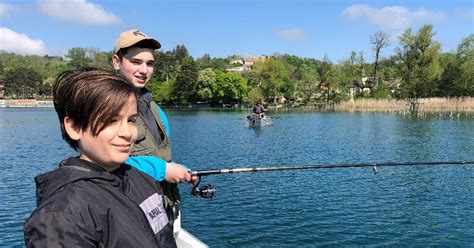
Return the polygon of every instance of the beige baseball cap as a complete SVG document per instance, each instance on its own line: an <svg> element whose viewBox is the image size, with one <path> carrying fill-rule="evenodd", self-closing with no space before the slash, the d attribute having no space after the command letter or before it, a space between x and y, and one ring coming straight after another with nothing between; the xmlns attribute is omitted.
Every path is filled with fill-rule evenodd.
<svg viewBox="0 0 474 248"><path fill-rule="evenodd" d="M149 36L137 29L133 29L131 30L125 31L120 34L115 43L114 50L114 54L117 54L118 51L123 48L127 48L132 46L138 43L139 42L146 40L150 42L150 48L157 49L161 48L161 44L155 39Z"/></svg>

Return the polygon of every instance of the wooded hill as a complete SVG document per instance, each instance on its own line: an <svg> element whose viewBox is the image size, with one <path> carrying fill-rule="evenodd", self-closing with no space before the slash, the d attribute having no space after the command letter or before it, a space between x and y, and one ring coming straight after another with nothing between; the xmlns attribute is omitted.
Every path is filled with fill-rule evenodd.
<svg viewBox="0 0 474 248"><path fill-rule="evenodd" d="M441 44L433 39L434 33L432 25L425 25L415 32L409 28L400 36L398 46L392 55L386 58L380 58L380 52L389 45L389 36L381 31L368 37L373 49L373 54L367 55L354 51L345 60L334 63L325 56L322 60L303 58L287 54L275 54L258 58L245 58L235 55L224 58L212 58L207 54L196 59L190 56L184 45L178 45L171 51L156 51L155 73L148 86L157 102L178 104L189 103L228 104L253 103L261 99L270 103L284 100L288 103L306 105L325 105L349 99L351 95L356 98L409 98L474 96L474 34L470 34L460 42L456 51L441 54ZM111 60L112 52L103 52L96 49L75 47L70 49L64 58L47 56L24 56L0 51L0 84L4 84L4 98L33 98L46 99L51 97L51 85L55 78L64 70L89 66L112 69ZM366 55L376 58L373 63L366 63ZM245 64L247 70L235 70ZM250 67L246 62L251 59L253 63Z"/></svg>

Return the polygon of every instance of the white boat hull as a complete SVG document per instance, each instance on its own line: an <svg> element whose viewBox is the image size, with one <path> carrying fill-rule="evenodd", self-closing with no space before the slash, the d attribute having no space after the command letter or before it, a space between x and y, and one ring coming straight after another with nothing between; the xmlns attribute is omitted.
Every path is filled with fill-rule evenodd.
<svg viewBox="0 0 474 248"><path fill-rule="evenodd" d="M272 120L270 117L266 116L263 117L258 119L253 116L249 116L248 118L247 116L246 125L248 127L260 127L267 126L272 124Z"/></svg>
<svg viewBox="0 0 474 248"><path fill-rule="evenodd" d="M181 213L180 213L175 221L173 226L175 239L177 244L177 248L207 248L208 246L197 238L185 230L181 228Z"/></svg>

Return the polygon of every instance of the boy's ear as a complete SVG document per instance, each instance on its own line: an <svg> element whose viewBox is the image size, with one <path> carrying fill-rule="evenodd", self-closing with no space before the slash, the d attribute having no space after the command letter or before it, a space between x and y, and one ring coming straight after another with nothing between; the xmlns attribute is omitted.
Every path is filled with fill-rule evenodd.
<svg viewBox="0 0 474 248"><path fill-rule="evenodd" d="M75 127L74 123L75 124L73 119L69 117L65 117L64 120L64 124L65 130L70 138L73 140L79 140L82 134L82 130L78 127Z"/></svg>
<svg viewBox="0 0 474 248"><path fill-rule="evenodd" d="M119 56L115 54L114 56L113 54L112 62L115 70L119 70L120 68L120 64L121 62L119 57L117 57Z"/></svg>

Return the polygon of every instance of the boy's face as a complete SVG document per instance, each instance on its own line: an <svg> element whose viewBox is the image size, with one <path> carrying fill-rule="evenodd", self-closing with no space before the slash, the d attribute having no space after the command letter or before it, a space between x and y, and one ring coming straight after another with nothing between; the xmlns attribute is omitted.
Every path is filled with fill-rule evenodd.
<svg viewBox="0 0 474 248"><path fill-rule="evenodd" d="M137 116L137 104L134 97L130 95L129 102L124 107L116 118L103 129L97 136L93 136L89 129L81 132L80 137L78 141L79 145L80 157L82 159L108 167L114 167L123 164L128 158L131 147L137 138L138 132L135 123Z"/></svg>
<svg viewBox="0 0 474 248"><path fill-rule="evenodd" d="M136 88L144 88L151 78L153 74L155 61L154 56L154 50L149 48L130 47L127 51L122 60L116 55L113 56L113 60L114 68L120 72L126 79L130 83Z"/></svg>

